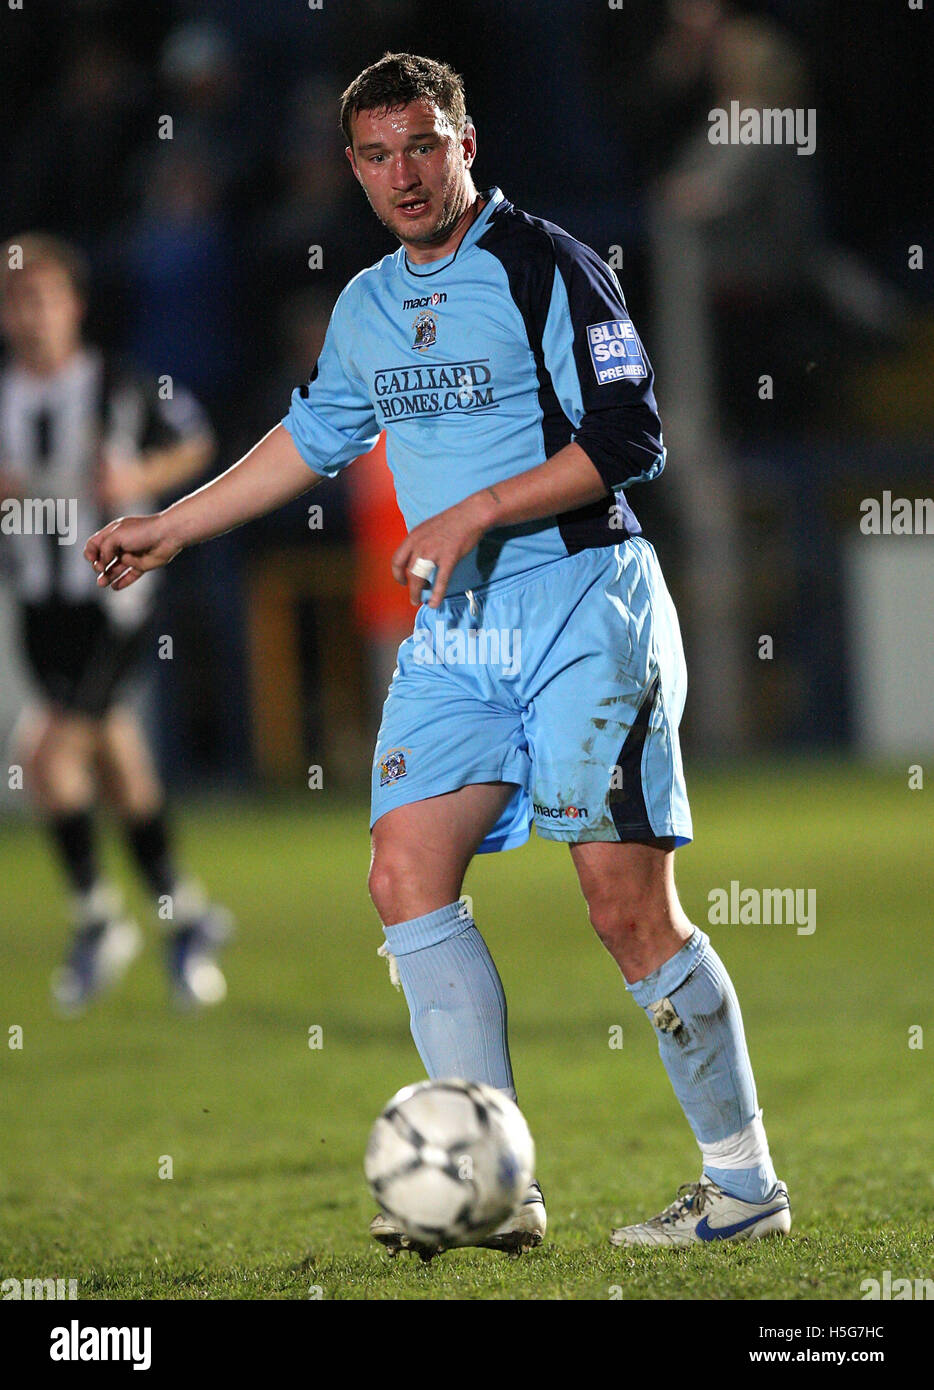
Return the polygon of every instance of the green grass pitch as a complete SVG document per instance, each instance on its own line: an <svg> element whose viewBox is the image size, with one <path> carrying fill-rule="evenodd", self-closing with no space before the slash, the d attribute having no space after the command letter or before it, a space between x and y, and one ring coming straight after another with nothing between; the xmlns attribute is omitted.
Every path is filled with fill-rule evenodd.
<svg viewBox="0 0 934 1390"><path fill-rule="evenodd" d="M909 791L907 769L869 771L814 763L691 776L696 843L678 854L678 884L688 913L706 928L709 890L730 885L817 889L817 931L806 937L790 926L724 926L711 930L738 988L776 1167L790 1187L796 1225L789 1241L628 1254L608 1246L609 1227L653 1214L699 1173L699 1156L658 1060L654 1037L588 924L566 848L542 842L475 862L465 885L506 984L519 1097L536 1139L551 1225L547 1245L516 1262L493 1252L451 1252L427 1266L404 1256L391 1263L365 1234L372 1208L360 1167L369 1126L391 1092L423 1074L408 1033L407 1011L376 954L382 936L365 890L368 844L366 809L311 791L302 802L178 806L185 861L239 917L239 938L227 955L230 995L224 1007L200 1017L177 1016L166 1005L156 923L133 891L148 947L120 991L78 1022L53 1018L47 1003L47 979L62 947L64 919L56 867L34 827L6 823L0 839L0 1278L77 1278L80 1298L554 1299L851 1299L864 1278L931 1276L934 1193L931 1164L931 912L934 878L928 791ZM107 859L128 880L123 852L110 836ZM924 1047L908 1046L917 1025L924 1029ZM610 1048L611 1030L621 1025L623 1046ZM174 1177L159 1178L167 1155Z"/></svg>

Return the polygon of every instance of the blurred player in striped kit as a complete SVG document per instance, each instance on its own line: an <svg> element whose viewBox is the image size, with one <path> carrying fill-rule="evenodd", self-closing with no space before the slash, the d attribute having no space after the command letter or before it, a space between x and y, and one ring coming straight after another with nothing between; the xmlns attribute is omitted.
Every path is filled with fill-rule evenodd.
<svg viewBox="0 0 934 1390"><path fill-rule="evenodd" d="M77 542L115 507L144 506L201 473L215 450L211 427L195 399L175 386L164 400L155 385L82 341L82 324L87 296L87 271L81 254L66 242L34 232L11 238L4 249L0 293L6 360L0 379L0 497L4 499L3 565L12 577L23 658L41 698L23 711L14 734L12 756L24 766L24 781L58 851L70 890L73 933L65 961L52 978L53 997L62 1011L74 1013L119 979L143 945L140 928L124 914L120 894L102 875L95 840L95 808L102 800L120 817L133 859L166 924L168 967L174 999L181 1004L207 1004L224 998L225 982L214 955L231 928L227 911L208 903L200 886L179 874L174 860L162 789L142 727L123 696L144 655L154 650L151 583L105 606Z"/></svg>

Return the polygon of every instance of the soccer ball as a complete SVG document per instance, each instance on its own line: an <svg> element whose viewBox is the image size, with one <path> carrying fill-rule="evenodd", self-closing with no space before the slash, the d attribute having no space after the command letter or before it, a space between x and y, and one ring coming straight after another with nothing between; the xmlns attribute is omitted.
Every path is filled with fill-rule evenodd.
<svg viewBox="0 0 934 1390"><path fill-rule="evenodd" d="M516 1210L523 1199L534 1172L534 1145L526 1121L515 1104L503 1093L486 1084L451 1079L427 1081L405 1087L390 1099L372 1128L363 1164L370 1189L380 1207L411 1239L426 1245L448 1246L466 1243L489 1234Z"/></svg>

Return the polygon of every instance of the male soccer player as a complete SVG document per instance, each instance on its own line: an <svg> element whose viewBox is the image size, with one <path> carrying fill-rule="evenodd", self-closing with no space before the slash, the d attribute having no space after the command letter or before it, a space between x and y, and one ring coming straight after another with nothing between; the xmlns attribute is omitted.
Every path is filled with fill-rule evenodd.
<svg viewBox="0 0 934 1390"><path fill-rule="evenodd" d="M215 449L210 428L197 402L177 385L170 399L161 399L155 383L142 379L81 340L88 271L78 250L55 237L33 233L12 238L4 248L0 290L0 316L9 359L0 376L0 494L4 508L0 546L12 572L24 656L42 702L24 711L14 738L25 766L25 785L37 804L62 861L72 895L73 935L65 962L53 978L53 996L62 1010L73 1014L118 980L141 947L140 928L123 913L119 892L102 875L95 844L94 811L99 789L121 819L134 860L167 925L167 963L175 1001L186 1005L217 1002L225 985L214 955L229 926L227 913L208 904L198 886L180 875L175 864L161 786L142 729L122 695L148 643L156 640L149 623L154 590L148 584L119 600L104 603L77 541L119 504L151 505L155 497L199 474ZM26 516L66 522L36 528Z"/></svg>
<svg viewBox="0 0 934 1390"><path fill-rule="evenodd" d="M401 242L398 250L350 281L337 302L319 361L284 420L223 476L154 517L120 519L90 538L86 552L102 583L122 591L182 549L281 504L312 486L308 474L332 476L387 431L388 457L409 536L394 554L393 572L419 606L413 634L401 646L372 765L372 894L410 1009L413 1036L428 1073L487 1082L514 1096L502 985L481 935L458 898L472 856L524 843L532 819L543 837L568 844L594 927L655 1029L664 1065L703 1154L703 1175L656 1218L612 1232L613 1243L662 1245L756 1237L791 1228L787 1193L772 1169L735 992L706 934L690 923L674 891L673 850L692 836L677 735L686 681L677 619L651 546L644 540L623 488L661 472L664 454L649 364L614 275L595 253L555 226L516 209L497 187L478 193L471 176L477 145L459 77L445 64L407 54L387 54L347 87L341 111L349 162L376 215ZM534 1185L520 1211L490 1241L514 1251L539 1243L546 1227L541 1191ZM407 1243L392 1222L378 1216L370 1231L393 1252Z"/></svg>

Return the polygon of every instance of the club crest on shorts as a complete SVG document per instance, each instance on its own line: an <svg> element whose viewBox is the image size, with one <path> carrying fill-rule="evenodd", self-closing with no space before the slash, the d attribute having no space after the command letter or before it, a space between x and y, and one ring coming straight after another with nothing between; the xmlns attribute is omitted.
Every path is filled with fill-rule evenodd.
<svg viewBox="0 0 934 1390"><path fill-rule="evenodd" d="M379 763L380 786L384 787L404 777L407 772L404 749L392 749L386 753Z"/></svg>
<svg viewBox="0 0 934 1390"><path fill-rule="evenodd" d="M431 311L425 310L417 315L413 323L414 335L413 346L415 350L423 351L436 344L437 334L437 321L435 316Z"/></svg>

